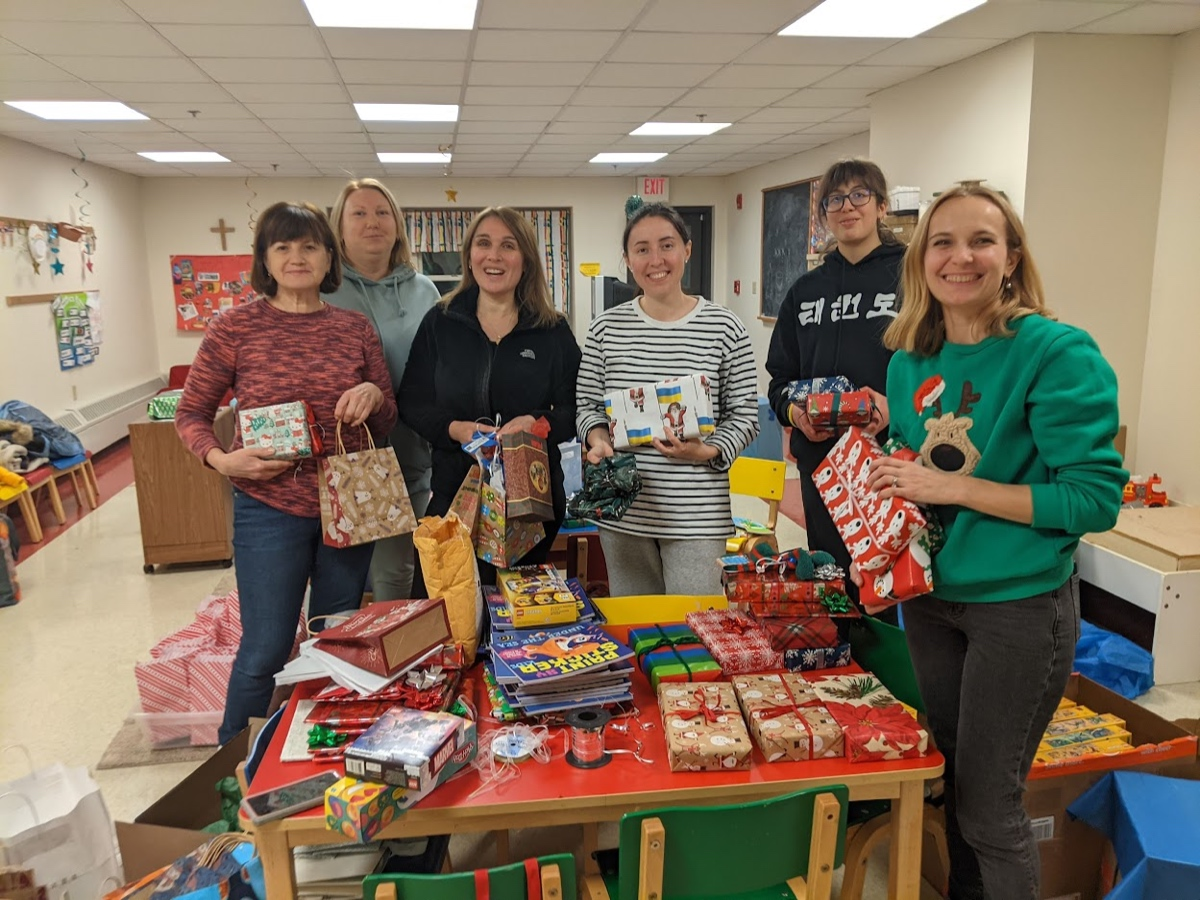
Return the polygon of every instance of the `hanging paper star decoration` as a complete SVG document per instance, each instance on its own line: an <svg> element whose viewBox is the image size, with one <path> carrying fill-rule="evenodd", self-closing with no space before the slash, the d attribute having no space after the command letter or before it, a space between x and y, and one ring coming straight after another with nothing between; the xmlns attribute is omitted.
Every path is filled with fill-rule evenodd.
<svg viewBox="0 0 1200 900"><path fill-rule="evenodd" d="M448 202L457 202L457 190L453 189L446 189L444 192L446 196Z"/></svg>
<svg viewBox="0 0 1200 900"><path fill-rule="evenodd" d="M61 260L56 256L54 260L51 264L51 266L54 275L63 275L65 267Z"/></svg>

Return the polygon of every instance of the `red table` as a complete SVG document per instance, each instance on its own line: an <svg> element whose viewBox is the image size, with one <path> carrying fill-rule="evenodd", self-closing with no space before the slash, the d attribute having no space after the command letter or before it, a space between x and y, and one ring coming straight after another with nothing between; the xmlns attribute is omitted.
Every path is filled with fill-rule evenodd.
<svg viewBox="0 0 1200 900"><path fill-rule="evenodd" d="M670 805L705 805L755 800L821 785L846 784L852 800L893 799L889 897L893 900L919 900L924 781L942 774L943 758L936 752L917 760L851 764L846 759L766 763L756 747L750 771L671 773L656 702L647 679L635 672L634 694L642 722L653 722L653 729L640 731L644 755L655 760L653 765L642 764L629 755L616 755L603 769L581 770L566 763L561 748L549 764L522 763L520 777L468 800L481 782L474 770L444 785L387 827L379 839L583 824L585 871L596 871L590 853L596 849L598 822L619 820L626 812ZM254 827L243 819L243 826L253 832L264 867L268 900L288 900L296 895L291 849L296 846L345 842L347 838L325 828L322 808ZM279 757L295 711L294 700L312 696L320 682L301 683L281 720L252 784L256 793L327 770L332 765L309 762L282 763ZM501 726L484 716L478 724L480 746L486 752L490 734ZM632 748L632 737L610 732L606 739L610 748ZM490 708L483 694L482 678L476 678L481 712Z"/></svg>

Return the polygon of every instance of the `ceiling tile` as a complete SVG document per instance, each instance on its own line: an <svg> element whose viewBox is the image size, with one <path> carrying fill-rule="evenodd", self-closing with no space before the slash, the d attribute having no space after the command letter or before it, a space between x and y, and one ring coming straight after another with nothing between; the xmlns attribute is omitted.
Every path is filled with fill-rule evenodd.
<svg viewBox="0 0 1200 900"><path fill-rule="evenodd" d="M108 100L112 99L110 95L91 85L78 79L71 78L61 81L19 81L3 78L3 66L0 66L0 99L11 100Z"/></svg>
<svg viewBox="0 0 1200 900"><path fill-rule="evenodd" d="M588 87L691 87L717 72L721 67L715 64L691 63L665 64L652 63L600 63L588 80Z"/></svg>
<svg viewBox="0 0 1200 900"><path fill-rule="evenodd" d="M449 142L441 142L424 138L416 138L400 135L388 135L386 136L377 136L374 142L374 149L379 152L436 152L441 148L450 146Z"/></svg>
<svg viewBox="0 0 1200 900"><path fill-rule="evenodd" d="M834 117L829 121L842 122L870 123L871 112L869 107L861 107Z"/></svg>
<svg viewBox="0 0 1200 900"><path fill-rule="evenodd" d="M807 86L838 71L839 66L783 65L752 65L732 64L723 68L704 83L704 88L799 88Z"/></svg>
<svg viewBox="0 0 1200 900"><path fill-rule="evenodd" d="M518 61L530 60L575 62L584 61L597 61L606 56L621 35L617 32L598 31L485 30L477 34L473 55L475 60Z"/></svg>
<svg viewBox="0 0 1200 900"><path fill-rule="evenodd" d="M813 114L811 110L803 108L789 108L771 107L748 116L745 121L749 123L762 123L795 124L797 128L807 125L814 124L812 118Z"/></svg>
<svg viewBox="0 0 1200 900"><path fill-rule="evenodd" d="M931 38L917 37L898 42L865 60L868 65L921 66L944 66L987 50L1002 43L1002 39L960 38Z"/></svg>
<svg viewBox="0 0 1200 900"><path fill-rule="evenodd" d="M235 83L256 82L286 83L293 81L298 84L323 83L338 83L339 77L332 64L323 59L268 59L250 58L238 59L215 57L197 57L192 60L216 81Z"/></svg>
<svg viewBox="0 0 1200 900"><path fill-rule="evenodd" d="M724 63L730 62L756 43L760 39L749 35L631 33L619 44L608 60L614 62L636 62L691 63L698 61Z"/></svg>
<svg viewBox="0 0 1200 900"><path fill-rule="evenodd" d="M371 133L388 134L401 133L428 136L435 136L441 139L447 139L452 136L455 129L454 123L438 122L369 122L362 123L365 131Z"/></svg>
<svg viewBox="0 0 1200 900"><path fill-rule="evenodd" d="M148 22L157 23L301 25L312 23L302 3L291 0L208 0L189 3L176 0L125 0L125 4Z"/></svg>
<svg viewBox="0 0 1200 900"><path fill-rule="evenodd" d="M701 87L689 92L675 101L675 105L691 107L724 106L741 107L751 110L763 107L783 98L792 92L792 88L715 88Z"/></svg>
<svg viewBox="0 0 1200 900"><path fill-rule="evenodd" d="M775 103L775 107L817 107L824 106L849 108L867 104L869 91L865 89L805 88Z"/></svg>
<svg viewBox="0 0 1200 900"><path fill-rule="evenodd" d="M95 82L145 81L163 83L208 82L208 77L191 62L181 57L130 58L111 56L48 56L48 61L85 80Z"/></svg>
<svg viewBox="0 0 1200 900"><path fill-rule="evenodd" d="M223 146L219 151L240 163L280 162L285 160L298 161L302 158L300 154L283 147L270 150L247 150L231 149ZM206 146L215 148L222 146L211 142L205 142Z"/></svg>
<svg viewBox="0 0 1200 900"><path fill-rule="evenodd" d="M317 133L321 134L342 133L363 133L363 124L355 117L344 119L265 118L263 120L264 126L279 133L286 131L292 133Z"/></svg>
<svg viewBox="0 0 1200 900"><path fill-rule="evenodd" d="M482 86L469 86L466 91L464 100L465 104L491 104L505 106L535 104L555 104L560 105L566 103L578 89L572 86L559 87L551 86L494 87Z"/></svg>
<svg viewBox="0 0 1200 900"><path fill-rule="evenodd" d="M143 135L172 133L173 129L159 122L148 120L146 121L103 121L76 123L67 122L47 123L56 126L55 130L66 132L77 130L84 133L99 134L103 139L118 142L122 136L138 137Z"/></svg>
<svg viewBox="0 0 1200 900"><path fill-rule="evenodd" d="M431 60L462 61L467 59L472 31L423 30L419 32L408 32L385 29L323 28L320 33L331 56L337 60L350 59L365 59L388 60L397 59L427 61Z"/></svg>
<svg viewBox="0 0 1200 900"><path fill-rule="evenodd" d="M527 122L540 122L544 125L559 112L561 107L556 105L540 105L536 106L501 107L489 106L465 106L460 111L460 121L488 121L503 120Z"/></svg>
<svg viewBox="0 0 1200 900"><path fill-rule="evenodd" d="M348 99L345 90L339 84L242 83L223 84L221 88L238 101L245 103L267 103L294 100L313 103L327 103L344 102Z"/></svg>
<svg viewBox="0 0 1200 900"><path fill-rule="evenodd" d="M5 23L26 21L91 22L136 22L138 17L117 0L56 0L52 3L23 3L13 2L0 4L0 21Z"/></svg>
<svg viewBox="0 0 1200 900"><path fill-rule="evenodd" d="M297 103L247 103L248 113L264 119L285 119L308 118L328 120L335 119L359 121L350 103Z"/></svg>
<svg viewBox="0 0 1200 900"><path fill-rule="evenodd" d="M25 50L10 41L0 38L0 55L17 55L28 54Z"/></svg>
<svg viewBox="0 0 1200 900"><path fill-rule="evenodd" d="M468 84L483 86L537 86L549 84L574 86L582 84L595 67L593 63L573 63L476 61L471 64L468 79Z"/></svg>
<svg viewBox="0 0 1200 900"><path fill-rule="evenodd" d="M1008 40L1033 32L1059 32L1080 26L1132 5L1131 3L1107 3L1100 0L1042 0L1039 2L987 3L934 28L921 36L926 38L939 37L972 38Z"/></svg>
<svg viewBox="0 0 1200 900"><path fill-rule="evenodd" d="M460 100L461 90L460 86L438 85L420 86L416 85L348 84L346 88L352 101L358 103L413 103L458 104Z"/></svg>
<svg viewBox="0 0 1200 900"><path fill-rule="evenodd" d="M779 137L790 133L795 130L785 123L765 123L739 122L718 133L722 135L736 135L745 137L749 139L759 139L768 140L774 137Z"/></svg>
<svg viewBox="0 0 1200 900"><path fill-rule="evenodd" d="M774 36L767 39L737 59L738 64L762 64L849 65L881 51L894 43L894 39L785 37Z"/></svg>
<svg viewBox="0 0 1200 900"><path fill-rule="evenodd" d="M623 136L605 145L603 149L624 152L675 152L686 146L699 142L693 137L639 137Z"/></svg>
<svg viewBox="0 0 1200 900"><path fill-rule="evenodd" d="M223 146L228 146L236 148L247 148L251 147L262 148L272 145L285 146L282 140L278 135L268 132L257 132L234 131L230 132L207 132L197 135L197 139L209 144L219 143Z"/></svg>
<svg viewBox="0 0 1200 900"><path fill-rule="evenodd" d="M474 152L482 152L492 150L507 151L511 148L529 147L535 139L544 139L545 135L525 134L459 134L453 141L456 153L460 150L466 150Z"/></svg>
<svg viewBox="0 0 1200 900"><path fill-rule="evenodd" d="M414 84L452 86L461 86L466 68L466 62L440 61L415 62L407 60L346 59L341 59L335 63L346 84L371 84L394 85Z"/></svg>
<svg viewBox="0 0 1200 900"><path fill-rule="evenodd" d="M843 122L825 122L812 125L804 129L802 134L806 136L811 135L822 135L845 136L864 132L869 129L867 123Z"/></svg>
<svg viewBox="0 0 1200 900"><path fill-rule="evenodd" d="M149 117L162 120L175 119L183 120L191 117L191 110L199 111L196 119L214 120L219 119L245 119L254 117L243 104L231 102L208 103L166 102L142 102L134 105L138 111Z"/></svg>
<svg viewBox="0 0 1200 900"><path fill-rule="evenodd" d="M128 57L174 57L177 51L147 25L141 23L61 22L13 22L4 24L4 37L28 51L42 56L81 55Z"/></svg>
<svg viewBox="0 0 1200 900"><path fill-rule="evenodd" d="M179 150L202 149L202 143L189 136L173 133L148 135L140 138L131 138L123 137L113 142L134 152L147 152L169 150Z"/></svg>
<svg viewBox="0 0 1200 900"><path fill-rule="evenodd" d="M626 134L643 123L646 119L638 119L630 118L619 122L587 120L583 121L567 121L559 120L551 123L547 130L551 134L573 135L616 134Z"/></svg>
<svg viewBox="0 0 1200 900"><path fill-rule="evenodd" d="M0 88L7 97L12 93L11 82L74 82L78 81L75 75L59 66L28 53L0 55Z"/></svg>
<svg viewBox="0 0 1200 900"><path fill-rule="evenodd" d="M560 0L482 0L478 22L481 29L574 29L623 30L629 26L644 5L644 0L606 0L602 3L580 2L564 2Z"/></svg>
<svg viewBox="0 0 1200 900"><path fill-rule="evenodd" d="M127 81L97 81L96 86L110 95L127 103L134 104L142 102L213 103L227 102L232 98L221 86L206 81L186 84Z"/></svg>
<svg viewBox="0 0 1200 900"><path fill-rule="evenodd" d="M841 89L860 89L875 90L895 85L931 71L933 67L915 66L889 66L855 65L847 67L818 83L818 88Z"/></svg>
<svg viewBox="0 0 1200 900"><path fill-rule="evenodd" d="M293 132L280 129L275 132L277 136L290 144L293 143L298 147L306 143L315 144L332 144L368 146L370 142L368 136L363 133L318 133L301 131ZM290 125L293 120L285 120Z"/></svg>
<svg viewBox="0 0 1200 900"><path fill-rule="evenodd" d="M544 123L517 121L502 119L496 120L464 121L459 123L457 133L461 135L480 134L525 134L533 137L542 132L546 127Z"/></svg>
<svg viewBox="0 0 1200 900"><path fill-rule="evenodd" d="M703 115L706 121L735 123L744 120L759 107L696 106L685 106L681 104L677 104L658 111L650 120L656 121L683 122L699 121L699 116Z"/></svg>
<svg viewBox="0 0 1200 900"><path fill-rule="evenodd" d="M254 118L206 119L202 117L186 118L169 119L165 118L159 120L162 124L187 134L203 134L233 132L241 133L260 132L268 130L266 125L258 119Z"/></svg>
<svg viewBox="0 0 1200 900"><path fill-rule="evenodd" d="M640 32L705 32L723 34L745 33L765 36L774 34L803 14L804 10L798 10L797 0L756 0L752 3L732 3L727 0L658 0L637 23L636 30ZM815 0L809 0L808 6L816 5Z"/></svg>
<svg viewBox="0 0 1200 900"><path fill-rule="evenodd" d="M1143 3L1136 7L1119 12L1073 30L1078 32L1091 33L1169 35L1179 34L1200 27L1200 4L1193 0L1193 4L1165 3Z"/></svg>
<svg viewBox="0 0 1200 900"><path fill-rule="evenodd" d="M286 58L291 57L323 57L325 52L314 27L302 25L194 25L163 24L157 29L169 41L187 56L211 56L215 53L228 57Z"/></svg>
<svg viewBox="0 0 1200 900"><path fill-rule="evenodd" d="M619 106L636 104L643 106L665 106L677 101L684 92L682 88L666 87L594 87L586 86L579 89L572 101L572 106Z"/></svg>
<svg viewBox="0 0 1200 900"><path fill-rule="evenodd" d="M555 145L592 145L605 140L615 140L626 136L627 132L608 124L606 130L587 133L547 133L540 136L537 144L546 146Z"/></svg>

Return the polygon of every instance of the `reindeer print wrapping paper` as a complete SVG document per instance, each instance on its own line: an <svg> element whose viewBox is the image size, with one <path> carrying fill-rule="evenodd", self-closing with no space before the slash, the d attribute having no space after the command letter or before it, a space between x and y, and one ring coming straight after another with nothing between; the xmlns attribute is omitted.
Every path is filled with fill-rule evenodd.
<svg viewBox="0 0 1200 900"><path fill-rule="evenodd" d="M323 539L327 546L343 548L416 531L417 523L399 463L392 447L386 447L321 458L318 483Z"/></svg>
<svg viewBox="0 0 1200 900"><path fill-rule="evenodd" d="M750 768L753 744L742 718L732 685L726 682L662 682L658 688L658 700L662 717L671 771L718 771L745 770Z"/></svg>

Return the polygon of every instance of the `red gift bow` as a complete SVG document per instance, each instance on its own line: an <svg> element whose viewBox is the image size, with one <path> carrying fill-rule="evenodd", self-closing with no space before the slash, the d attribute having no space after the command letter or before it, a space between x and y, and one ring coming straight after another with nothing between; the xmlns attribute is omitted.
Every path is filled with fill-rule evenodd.
<svg viewBox="0 0 1200 900"><path fill-rule="evenodd" d="M767 710L757 710L755 718L759 720L769 720L793 713L808 735L808 744L809 760L813 759L815 735L809 722L801 711L806 708L817 708L822 705L819 698L799 704L786 679L780 679L792 702L790 706L773 707Z"/></svg>
<svg viewBox="0 0 1200 900"><path fill-rule="evenodd" d="M740 618L732 618L722 623L723 630L728 633L733 633L743 636L757 629L757 625L753 622Z"/></svg>
<svg viewBox="0 0 1200 900"><path fill-rule="evenodd" d="M711 707L707 705L705 693L702 689L698 689L692 694L699 704L698 709L686 713L676 710L675 715L684 722L699 716L703 717L709 724L716 724L719 716L725 714L725 710L715 706Z"/></svg>

